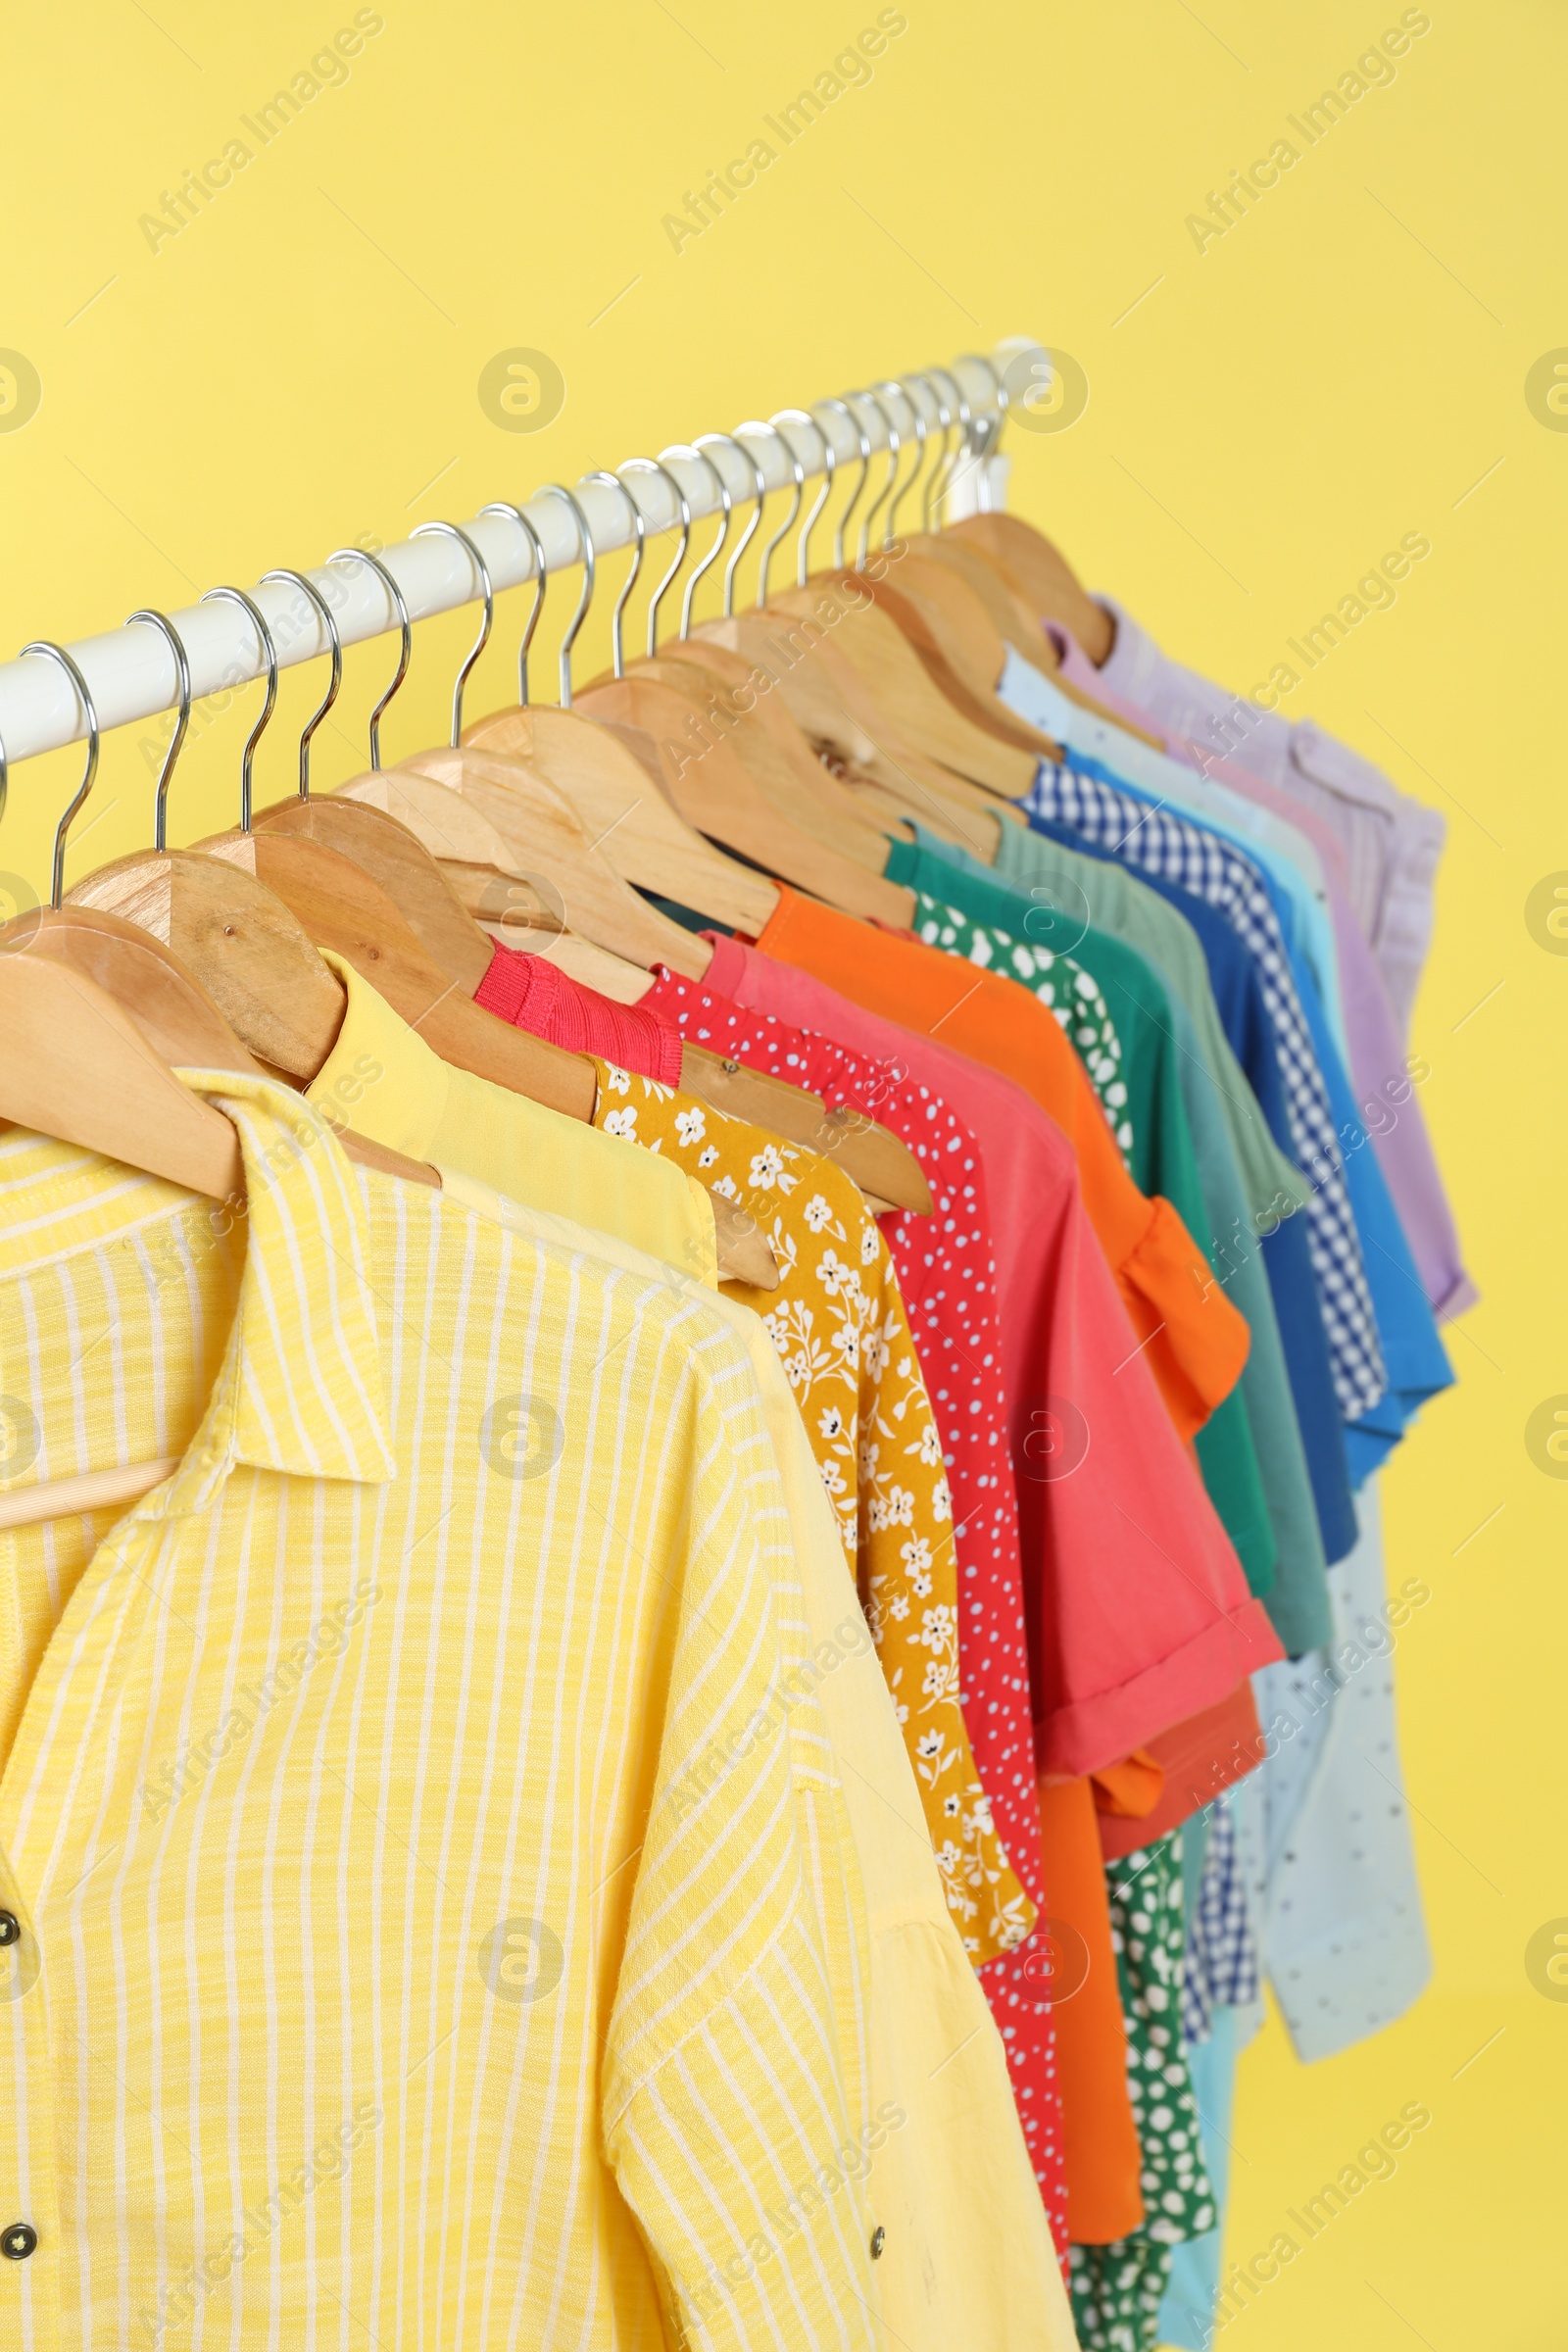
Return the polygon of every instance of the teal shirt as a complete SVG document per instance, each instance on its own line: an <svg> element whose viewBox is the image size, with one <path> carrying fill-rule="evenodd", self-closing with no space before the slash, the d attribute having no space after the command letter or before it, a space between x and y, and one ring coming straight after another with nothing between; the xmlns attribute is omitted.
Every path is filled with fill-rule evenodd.
<svg viewBox="0 0 1568 2352"><path fill-rule="evenodd" d="M951 891L978 887L988 907L1003 899L1030 909L1030 930L1082 940L1074 952L1097 972L1121 1032L1130 1115L1135 1131L1150 1131L1168 1118L1172 1070L1197 1169L1200 1205L1189 1213L1187 1182L1154 1152L1146 1163L1136 1154L1133 1173L1144 1189L1159 1189L1178 1208L1250 1330L1251 1345L1239 1386L1276 1553L1274 1583L1261 1594L1282 1643L1292 1655L1322 1644L1333 1633L1322 1540L1271 1290L1260 1253L1250 1246L1250 1190L1237 1152L1229 1105L1250 1143L1261 1128L1260 1113L1245 1114L1250 1094L1238 1071L1235 1090L1214 1083L1199 1027L1177 988L1166 984L1157 957L1106 933L1085 928L1064 870L1033 897L958 852L922 834L919 846ZM1150 920L1156 931L1165 919L1187 933L1197 964L1192 980L1216 1022L1200 949L1180 915L1155 899ZM1255 1184L1289 1165L1257 1152ZM1129 1008L1135 999L1149 1018L1139 1026Z"/></svg>
<svg viewBox="0 0 1568 2352"><path fill-rule="evenodd" d="M1053 984L1069 1010L1062 1023L1101 1093L1135 1181L1144 1193L1164 1195L1200 1245L1208 1220L1172 1053L1167 1007L1163 1027L1146 1000L1164 1002L1164 991L1131 951L1105 935L1085 931L976 871L916 845L894 842L886 876L915 889L915 931L930 943L1009 973L1038 994ZM1195 1444L1206 1490L1244 1566L1253 1595L1266 1596L1274 1584L1277 1550L1244 1396L1240 1384L1209 1416ZM1078 1002L1108 1007L1091 1021L1075 1017ZM1117 1037L1114 1063L1102 1048L1107 1026ZM1103 1084L1096 1077L1097 1059L1117 1073ZM1031 934L1055 931L1057 944ZM1093 997L1084 988L1080 974L1089 974Z"/></svg>

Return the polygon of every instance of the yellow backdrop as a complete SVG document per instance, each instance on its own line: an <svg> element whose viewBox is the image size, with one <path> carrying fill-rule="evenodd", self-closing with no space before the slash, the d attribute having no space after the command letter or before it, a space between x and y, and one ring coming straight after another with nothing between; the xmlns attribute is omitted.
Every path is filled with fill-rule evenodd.
<svg viewBox="0 0 1568 2352"><path fill-rule="evenodd" d="M1560 1212L1566 940L1548 927L1553 875L1568 867L1568 798L1559 744L1568 466L1568 271L1559 190L1565 24L1556 7L1334 0L1288 12L1248 0L1148 0L1097 8L800 0L788 10L634 0L587 11L278 0L265 11L140 2L13 13L6 35L7 254L0 307L0 652L116 625L125 614L448 514L1021 330L1061 348L1081 369L1088 405L1064 430L1009 430L1014 506L1050 529L1090 583L1114 587L1173 653L1245 688L1406 532L1432 552L1292 696L1447 816L1435 949L1412 1038L1432 1068L1423 1096L1484 1300L1449 1338L1460 1383L1401 1449L1387 1479L1390 1568L1434 1590L1399 1641L1404 1744L1437 1959L1435 1986L1402 2025L1332 2064L1300 2069L1273 2022L1241 2070L1229 2253L1248 2258L1405 2102L1425 2102L1433 2125L1224 2334L1261 2347L1560 2346L1566 2007L1526 1948L1568 1905L1560 1777L1565 1465L1525 1441L1531 1414L1568 1386ZM157 728L113 738L71 871L149 840ZM173 791L172 839L231 823L251 688L226 711L203 710ZM78 755L58 754L13 774L0 866L37 884ZM466 617L421 628L390 752L438 738ZM387 669L386 646L353 652L340 715L318 740L322 783L362 765L364 714ZM788 144L765 123L879 23L885 45ZM776 155L698 236L664 224L759 138ZM318 674L292 672L258 768L263 801L292 786L290 721L311 709ZM1218 234L1214 201L1283 138L1299 156ZM505 694L525 598L507 598L469 708ZM562 406L546 422L505 356L524 349L559 370ZM1356 65L1376 39L1421 17L1391 73ZM1313 140L1307 108L1349 75L1360 92Z"/></svg>

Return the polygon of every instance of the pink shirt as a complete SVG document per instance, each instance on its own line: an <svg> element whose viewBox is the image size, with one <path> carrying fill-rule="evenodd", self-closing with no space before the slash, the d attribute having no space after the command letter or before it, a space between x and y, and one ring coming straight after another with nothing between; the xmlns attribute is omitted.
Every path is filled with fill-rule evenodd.
<svg viewBox="0 0 1568 2352"><path fill-rule="evenodd" d="M1073 1152L1058 1128L1017 1085L932 1039L882 1020L807 974L735 940L718 941L707 981L743 1004L837 1038L892 1075L915 1077L941 1094L979 1140L997 1246L1003 1367L1022 1541L1037 1766L1073 1777L1119 1760L1155 1735L1224 1697L1248 1672L1282 1653L1170 1421L1082 1204Z"/></svg>

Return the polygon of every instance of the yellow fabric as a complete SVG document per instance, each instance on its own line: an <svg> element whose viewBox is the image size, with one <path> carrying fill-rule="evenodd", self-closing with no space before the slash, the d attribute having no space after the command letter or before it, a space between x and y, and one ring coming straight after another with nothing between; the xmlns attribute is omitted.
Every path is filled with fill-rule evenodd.
<svg viewBox="0 0 1568 2352"><path fill-rule="evenodd" d="M595 1121L604 1131L679 1164L755 1218L771 1247L782 1279L773 1293L726 1282L725 1293L756 1310L784 1364L875 1639L913 1768L951 1909L976 1967L1022 1942L1034 1924L1035 1909L1013 1874L978 1775L959 1702L957 1578L951 1501L941 1446L892 1261L882 1235L857 1187L830 1161L641 1075L596 1060L599 1085Z"/></svg>
<svg viewBox="0 0 1568 2352"><path fill-rule="evenodd" d="M1001 2039L950 1914L924 1828L919 1795L803 1423L780 1359L756 1314L721 1292L714 1304L748 1350L776 1454L804 1597L812 1676L864 1891L870 1955L864 2001L868 2032L870 2139L859 2149L835 2151L830 2168L841 2177L864 2171L888 2238L877 2268L888 2347L902 2352L1071 2352L1075 2340L1070 2309L1017 2118ZM566 1248L592 1248L635 1273L671 1275L625 1247L516 1203L448 1168L441 1171L451 1199Z"/></svg>
<svg viewBox="0 0 1568 2352"><path fill-rule="evenodd" d="M176 1452L178 1470L132 1510L0 1532L5 1740L0 1780L0 1905L18 1917L0 2006L0 2212L38 2230L32 2258L0 2264L0 2342L36 2352L175 2343L502 2345L880 2347L877 2180L844 2180L745 2275L725 2276L793 2186L870 2134L862 1987L870 1961L853 1841L808 1673L805 1613L773 1452L747 1355L699 1281L638 1276L481 1220L438 1192L351 1167L321 1114L272 1081L187 1072L236 1122L245 1155L246 1199L227 1209L40 1137L0 1135L0 1394L31 1402L6 1463L10 1488Z"/></svg>
<svg viewBox="0 0 1568 2352"><path fill-rule="evenodd" d="M446 1063L343 957L322 951L347 992L347 1010L335 1045L306 1097L368 1139L420 1160L461 1165L484 1183L617 1237L715 1287L718 1260L711 1204L702 1185L672 1165L649 1185L626 1183L624 1165L595 1129Z"/></svg>

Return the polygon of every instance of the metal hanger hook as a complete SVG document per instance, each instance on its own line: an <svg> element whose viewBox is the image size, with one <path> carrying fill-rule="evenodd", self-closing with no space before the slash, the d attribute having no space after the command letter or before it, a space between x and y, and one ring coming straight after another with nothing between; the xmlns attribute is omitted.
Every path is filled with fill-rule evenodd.
<svg viewBox="0 0 1568 2352"><path fill-rule="evenodd" d="M241 765L241 832L248 835L252 830L252 779L255 749L275 708L278 679L278 663L275 644L264 615L251 598L236 588L220 586L205 591L200 601L225 600L238 605L251 620L264 652L268 681L268 690L262 710L245 744Z"/></svg>
<svg viewBox="0 0 1568 2352"><path fill-rule="evenodd" d="M673 444L661 453L661 460L665 461L674 457L684 457L702 465L711 476L717 487L721 510L720 529L710 548L687 578L683 593L678 638L683 642L689 639L694 599L697 586L719 556L728 538L732 513L732 498L719 470L713 461L695 445Z"/></svg>
<svg viewBox="0 0 1568 2352"><path fill-rule="evenodd" d="M946 465L953 418L952 408L933 380L936 370L911 371L908 381L923 384L931 396L936 413L941 438L931 468L922 487L921 500L922 527L927 534L933 530L933 490Z"/></svg>
<svg viewBox="0 0 1568 2352"><path fill-rule="evenodd" d="M528 541L534 564L535 593L519 648L518 661L518 701L520 707L527 708L529 703L528 661L531 647L543 608L548 577L548 567L540 539L523 509L510 502L498 501L487 504L478 511L482 516L499 515L514 520Z"/></svg>
<svg viewBox="0 0 1568 2352"><path fill-rule="evenodd" d="M913 419L916 447L914 466L907 479L896 491L891 502L883 543L884 552L891 549L897 538L898 510L923 471L925 447L928 429L922 411L909 390L906 379L884 379L877 389L896 392L908 409Z"/></svg>
<svg viewBox="0 0 1568 2352"><path fill-rule="evenodd" d="M53 848L51 905L56 910L62 906L64 858L68 829L87 798L96 776L100 752L100 731L96 709L82 673L72 656L62 647L50 641L34 641L22 648L22 656L44 656L56 662L66 671L81 704L87 721L88 757L82 779L57 826Z"/></svg>
<svg viewBox="0 0 1568 2352"><path fill-rule="evenodd" d="M401 630L401 645L399 662L390 682L371 711L368 724L368 742L372 772L380 769L380 719L407 676L412 655L412 625L406 598L394 575L377 557L357 546L348 546L335 551L328 561L329 566L344 561L355 561L367 564L381 581L386 590Z"/></svg>
<svg viewBox="0 0 1568 2352"><path fill-rule="evenodd" d="M805 475L803 466L792 446L777 426L764 420L753 419L736 428L739 433L769 433L783 449L792 477L794 496L788 513L760 551L759 559L757 609L761 610L766 604L767 577L772 554L786 534L794 525L802 505Z"/></svg>
<svg viewBox="0 0 1568 2352"><path fill-rule="evenodd" d="M192 699L191 676L188 660L180 637L165 614L153 609L140 609L128 616L125 624L142 623L155 627L164 636L174 660L177 686L178 713L175 728L159 776L155 801L155 850L161 855L167 848L167 799L171 779L188 729ZM3 755L0 755L0 809L3 809Z"/></svg>
<svg viewBox="0 0 1568 2352"><path fill-rule="evenodd" d="M458 672L453 691L451 748L460 748L464 692L467 678L490 637L494 615L494 590L491 575L482 554L472 539L456 524L432 519L418 526L411 536L441 535L451 538L465 549L474 566L481 584L483 603L483 614L480 631Z"/></svg>
<svg viewBox="0 0 1568 2352"><path fill-rule="evenodd" d="M572 705L571 653L594 593L596 566L595 549L584 512L570 491L561 484L545 484L536 495L550 495L562 499L571 511L578 532L583 572L583 583L577 606L559 649L559 699L561 708L569 710Z"/></svg>
<svg viewBox="0 0 1568 2352"><path fill-rule="evenodd" d="M612 615L612 675L618 680L624 677L622 619L624 610L642 569L646 537L646 520L636 501L617 475L608 469L594 469L579 479L614 489L625 503L631 518L635 539L634 561L617 597Z"/></svg>
<svg viewBox="0 0 1568 2352"><path fill-rule="evenodd" d="M849 422L858 440L860 469L851 496L835 526L834 549L834 567L842 570L845 561L845 530L866 486L870 466L871 446L863 425L846 398L824 397L814 405L840 411Z"/></svg>
<svg viewBox="0 0 1568 2352"><path fill-rule="evenodd" d="M647 654L651 659L657 651L657 625L659 609L663 597L683 564L691 536L691 516L689 504L676 477L657 459L634 458L623 462L617 473L630 469L657 472L666 481L676 502L681 527L681 538L674 560L655 590L648 609L647 625Z"/></svg>
<svg viewBox="0 0 1568 2352"><path fill-rule="evenodd" d="M989 512L989 487L986 469L987 462L1000 448L1008 406L1008 396L1002 376L990 358L985 355L971 352L959 356L983 368L991 380L997 402L997 414L995 425L987 416L974 419L969 432L973 457L979 469L978 491L981 512Z"/></svg>
<svg viewBox="0 0 1568 2352"><path fill-rule="evenodd" d="M815 434L822 451L823 484L801 529L797 553L797 586L807 586L808 577L808 547L813 528L831 493L837 461L831 442L818 421L808 410L786 408L774 413L770 421L776 430L782 421L803 422Z"/></svg>
<svg viewBox="0 0 1568 2352"><path fill-rule="evenodd" d="M302 732L299 745L299 798L309 799L310 747L315 733L336 701L341 685L343 670L342 645L336 622L325 600L305 574L280 566L262 575L262 584L284 580L299 588L315 608L328 636L331 659L330 676L325 696Z"/></svg>
<svg viewBox="0 0 1568 2352"><path fill-rule="evenodd" d="M765 478L754 455L732 433L710 432L697 438L693 446L702 453L710 443L718 442L732 447L751 469L754 481L755 503L753 512L727 563L724 575L722 612L724 618L733 618L735 574L740 560L760 525L766 493Z"/></svg>
<svg viewBox="0 0 1568 2352"><path fill-rule="evenodd" d="M948 368L933 366L928 370L929 376L946 382L951 389L958 427L958 437L945 460L939 486L933 481L931 505L938 529L942 528L941 511L949 496L961 454L966 450L972 414L960 382Z"/></svg>
<svg viewBox="0 0 1568 2352"><path fill-rule="evenodd" d="M869 400L882 417L887 431L889 464L887 474L877 495L863 517L860 528L856 569L862 570L866 563L872 523L892 491L900 469L902 438L893 415L876 390L865 390L850 397Z"/></svg>

